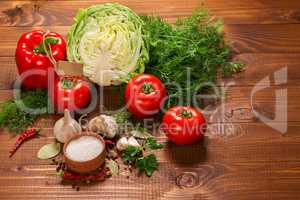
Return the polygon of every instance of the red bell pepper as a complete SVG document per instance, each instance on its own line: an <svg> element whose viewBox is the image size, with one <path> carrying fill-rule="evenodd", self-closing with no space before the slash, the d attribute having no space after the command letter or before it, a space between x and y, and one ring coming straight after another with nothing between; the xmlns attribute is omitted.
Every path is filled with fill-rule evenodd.
<svg viewBox="0 0 300 200"><path fill-rule="evenodd" d="M22 86L29 89L42 88L47 88L48 84L48 69L53 68L53 62L66 59L66 44L63 38L60 34L53 32L46 33L40 30L36 30L31 32L23 34L19 40L17 45L16 54L16 62L20 76L23 77L22 82ZM53 58L52 63L49 57L50 53ZM55 76L57 76L54 71Z"/></svg>

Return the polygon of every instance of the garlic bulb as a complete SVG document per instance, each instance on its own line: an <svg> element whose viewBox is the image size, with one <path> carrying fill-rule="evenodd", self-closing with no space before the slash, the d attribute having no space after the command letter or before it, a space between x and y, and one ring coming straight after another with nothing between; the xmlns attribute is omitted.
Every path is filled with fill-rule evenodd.
<svg viewBox="0 0 300 200"><path fill-rule="evenodd" d="M114 138L116 135L118 130L118 126L116 121L114 117L106 115L101 115L94 118L90 121L88 126L91 131L98 133L103 134L109 138Z"/></svg>
<svg viewBox="0 0 300 200"><path fill-rule="evenodd" d="M131 146L137 147L141 147L141 146L138 142L134 137L130 137L128 140L128 145Z"/></svg>
<svg viewBox="0 0 300 200"><path fill-rule="evenodd" d="M81 127L77 121L72 118L68 109L65 109L64 112L64 117L55 122L53 133L54 131L54 135L58 141L62 143L66 143L69 139L75 135L80 134L81 134Z"/></svg>
<svg viewBox="0 0 300 200"><path fill-rule="evenodd" d="M117 150L122 151L126 150L128 146L128 141L126 137L123 137L119 139L116 145L117 149Z"/></svg>

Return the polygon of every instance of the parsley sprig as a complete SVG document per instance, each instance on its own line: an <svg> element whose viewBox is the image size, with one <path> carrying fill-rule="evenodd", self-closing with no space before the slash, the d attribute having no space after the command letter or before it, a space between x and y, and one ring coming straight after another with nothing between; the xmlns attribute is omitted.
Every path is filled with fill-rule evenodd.
<svg viewBox="0 0 300 200"><path fill-rule="evenodd" d="M145 151L149 148L153 150L159 149L163 148L164 145L157 143L157 141L153 138L147 138L145 142L143 146L144 147L140 147L128 146L128 147L123 153L122 157L125 164L132 165L138 168L140 172L145 172L148 177L152 176L153 172L157 169L158 165L157 161L156 156L152 153L146 156L144 156Z"/></svg>

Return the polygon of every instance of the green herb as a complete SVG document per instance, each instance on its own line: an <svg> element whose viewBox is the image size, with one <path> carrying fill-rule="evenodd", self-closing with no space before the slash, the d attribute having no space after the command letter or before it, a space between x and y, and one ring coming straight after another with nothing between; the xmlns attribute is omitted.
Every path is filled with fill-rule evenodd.
<svg viewBox="0 0 300 200"><path fill-rule="evenodd" d="M128 146L128 147L123 153L123 161L127 164L135 163L138 158L142 157L142 149L137 147L132 146Z"/></svg>
<svg viewBox="0 0 300 200"><path fill-rule="evenodd" d="M151 154L145 157L140 158L137 160L137 164L136 164L138 168L141 172L145 172L148 177L152 176L153 172L156 170L158 165L157 162L156 156L153 154Z"/></svg>
<svg viewBox="0 0 300 200"><path fill-rule="evenodd" d="M34 91L22 91L21 96L19 100L9 100L1 103L0 108L0 126L8 128L12 133L20 133L33 123L40 115L48 113L48 107L47 109L48 101L48 96L46 90L36 90ZM21 104L25 104L25 107L34 109L36 110L30 113L26 112L22 108Z"/></svg>
<svg viewBox="0 0 300 200"><path fill-rule="evenodd" d="M161 149L165 146L162 144L157 143L156 139L154 138L147 138L145 142L145 146L148 147L153 150L160 149Z"/></svg>
<svg viewBox="0 0 300 200"><path fill-rule="evenodd" d="M127 111L122 111L120 112L115 113L112 115L116 120L116 122L121 125L122 125L130 120L131 116L131 113Z"/></svg>
<svg viewBox="0 0 300 200"><path fill-rule="evenodd" d="M152 176L153 172L156 170L158 165L156 157L153 153L147 156L145 156L144 157L142 148L135 147L133 146L129 146L123 153L122 157L124 162L127 164L132 165L139 169L141 172L145 172L147 176ZM155 150L155 149L159 149L163 147L163 145L157 143L155 139L151 138L150 138L146 140L146 144L145 147L148 147Z"/></svg>
<svg viewBox="0 0 300 200"><path fill-rule="evenodd" d="M222 23L211 18L205 10L198 10L190 17L183 19L179 19L174 26L157 17L143 17L145 38L149 49L149 54L150 60L146 68L146 72L154 74L158 77L165 83L168 90L169 98L164 106L168 107L179 104L184 105L192 105L192 95L203 91L210 88L205 83L210 82L215 83L218 66L222 69L223 75L229 75L240 70L242 66L241 62L232 62L229 60L230 56L230 50L229 46L225 44L224 37L222 31ZM180 92L172 82L179 84L182 89ZM184 97L183 102L179 102L179 97Z"/></svg>
<svg viewBox="0 0 300 200"><path fill-rule="evenodd" d="M45 160L43 159L48 159L52 158L56 156L60 153L61 149L61 147L60 143L50 143L52 144L47 144L45 145L38 151L37 156L39 159Z"/></svg>

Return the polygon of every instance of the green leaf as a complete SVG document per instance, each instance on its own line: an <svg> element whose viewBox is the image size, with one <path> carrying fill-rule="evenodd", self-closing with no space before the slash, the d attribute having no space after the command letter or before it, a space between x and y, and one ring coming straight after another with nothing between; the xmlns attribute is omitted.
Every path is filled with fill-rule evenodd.
<svg viewBox="0 0 300 200"><path fill-rule="evenodd" d="M56 156L60 153L61 149L61 147L60 143L50 143L52 144L47 144L45 145L38 151L37 156L39 159L45 160L43 159L48 159L52 158Z"/></svg>
<svg viewBox="0 0 300 200"><path fill-rule="evenodd" d="M137 147L132 146L128 146L128 148L124 151L122 156L125 163L134 163L138 157L142 155L142 149Z"/></svg>
<svg viewBox="0 0 300 200"><path fill-rule="evenodd" d="M145 142L145 146L151 148L149 149L157 150L155 149L160 149L164 147L164 145L162 144L157 143L156 139L152 138L148 138Z"/></svg>
<svg viewBox="0 0 300 200"><path fill-rule="evenodd" d="M113 160L109 160L106 164L106 167L109 168L110 172L112 176L116 176L119 175L119 167L117 162Z"/></svg>
<svg viewBox="0 0 300 200"><path fill-rule="evenodd" d="M157 168L158 165L157 162L156 156L153 154L151 154L145 157L139 158L137 161L137 166L142 173L143 171L147 174L146 175L150 177Z"/></svg>
<svg viewBox="0 0 300 200"><path fill-rule="evenodd" d="M129 133L130 135L136 138L143 139L152 138L153 136L146 131L148 130L137 129L139 130L134 130Z"/></svg>

